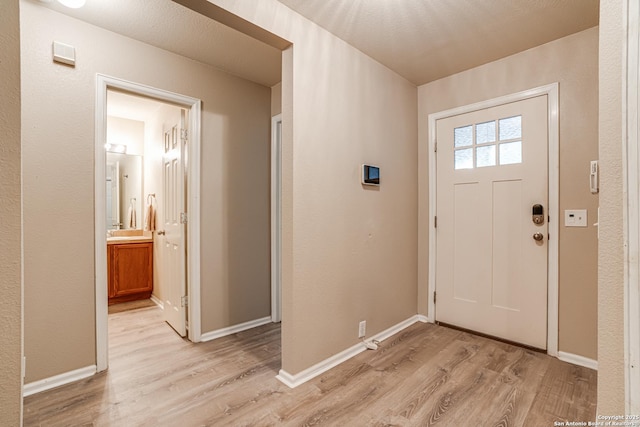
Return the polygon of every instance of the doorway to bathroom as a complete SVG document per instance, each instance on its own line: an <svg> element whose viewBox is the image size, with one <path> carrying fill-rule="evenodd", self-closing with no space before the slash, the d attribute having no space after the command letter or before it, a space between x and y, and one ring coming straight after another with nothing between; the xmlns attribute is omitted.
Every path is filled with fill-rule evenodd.
<svg viewBox="0 0 640 427"><path fill-rule="evenodd" d="M197 162L188 162L189 158L199 158L200 100L121 80L99 75L96 123L96 302L97 371L106 370L108 363L108 313L121 311L127 308L144 308L154 304L162 308L163 318L180 336L187 336L192 341L198 341L200 333L199 316L199 212L198 199L200 175Z"/></svg>

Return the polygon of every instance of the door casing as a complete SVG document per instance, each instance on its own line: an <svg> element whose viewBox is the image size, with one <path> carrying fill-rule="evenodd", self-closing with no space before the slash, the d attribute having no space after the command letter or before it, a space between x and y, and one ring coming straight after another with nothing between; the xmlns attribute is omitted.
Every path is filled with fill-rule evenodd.
<svg viewBox="0 0 640 427"><path fill-rule="evenodd" d="M188 237L187 256L187 282L189 326L188 337L192 342L199 342L201 338L200 269L200 178L201 123L201 100L191 97L97 73L96 80L95 138L95 278L96 372L106 371L108 364L108 334L107 325L108 309L106 245L106 207L105 203L106 155L105 151L106 135L107 93L108 89L116 89L151 98L163 102L172 103L189 110L189 132L188 157L194 160L187 163L187 186L188 192L187 205L188 219L186 232Z"/></svg>
<svg viewBox="0 0 640 427"><path fill-rule="evenodd" d="M435 226L437 184L436 179L436 158L434 154L436 147L436 121L445 118L540 96L547 95L548 103L548 190L549 202L548 212L549 218L548 229L550 237L548 241L548 271L547 284L548 288L547 325L547 354L558 357L558 253L559 219L559 111L558 98L559 86L557 82L551 84L496 98L428 115L429 146L429 231L434 230ZM435 232L429 232L429 251L428 300L428 322L435 322L435 308L434 296L436 289L436 262L437 252Z"/></svg>
<svg viewBox="0 0 640 427"><path fill-rule="evenodd" d="M271 156L271 265L271 314L272 322L276 323L281 321L281 297L282 293L281 286L281 280L282 276L281 267L281 241L282 213L281 196L282 186L281 182L282 178L281 130L282 126L282 115L280 114L272 117Z"/></svg>

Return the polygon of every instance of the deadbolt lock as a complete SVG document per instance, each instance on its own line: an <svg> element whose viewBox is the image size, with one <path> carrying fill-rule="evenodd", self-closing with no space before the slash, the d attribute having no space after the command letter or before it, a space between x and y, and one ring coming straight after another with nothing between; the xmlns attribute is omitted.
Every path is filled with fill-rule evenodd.
<svg viewBox="0 0 640 427"><path fill-rule="evenodd" d="M535 204L532 208L532 220L534 224L539 225L543 224L544 222L544 210L543 206L539 204Z"/></svg>

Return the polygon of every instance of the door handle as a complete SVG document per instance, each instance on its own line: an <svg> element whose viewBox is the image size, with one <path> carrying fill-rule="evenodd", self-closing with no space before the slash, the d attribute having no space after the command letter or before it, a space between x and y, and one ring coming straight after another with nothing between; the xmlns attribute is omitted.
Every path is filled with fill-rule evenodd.
<svg viewBox="0 0 640 427"><path fill-rule="evenodd" d="M160 230L155 233L158 235L165 235L165 230Z"/></svg>
<svg viewBox="0 0 640 427"><path fill-rule="evenodd" d="M542 241L544 237L542 233L536 232L538 233L533 234L533 239L536 241Z"/></svg>

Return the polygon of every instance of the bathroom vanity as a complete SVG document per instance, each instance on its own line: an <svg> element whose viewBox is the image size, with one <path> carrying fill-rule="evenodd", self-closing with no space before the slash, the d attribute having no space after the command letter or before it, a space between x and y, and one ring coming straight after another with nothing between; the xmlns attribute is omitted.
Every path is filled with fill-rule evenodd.
<svg viewBox="0 0 640 427"><path fill-rule="evenodd" d="M150 298L153 288L153 238L144 236L117 236L119 237L107 237L108 304L110 305L121 302Z"/></svg>

